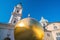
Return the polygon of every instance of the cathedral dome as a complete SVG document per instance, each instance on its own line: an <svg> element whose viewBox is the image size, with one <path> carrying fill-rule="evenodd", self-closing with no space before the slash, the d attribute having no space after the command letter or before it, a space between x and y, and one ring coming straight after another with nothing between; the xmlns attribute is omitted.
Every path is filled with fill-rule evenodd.
<svg viewBox="0 0 60 40"><path fill-rule="evenodd" d="M42 40L44 36L44 32L42 27L41 27L39 22L32 18L25 18L19 21L18 22L15 26L14 33L15 40Z"/></svg>

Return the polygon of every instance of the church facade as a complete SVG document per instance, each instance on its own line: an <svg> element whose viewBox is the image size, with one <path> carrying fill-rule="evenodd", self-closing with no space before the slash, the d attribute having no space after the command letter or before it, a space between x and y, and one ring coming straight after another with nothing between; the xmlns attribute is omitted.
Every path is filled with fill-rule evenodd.
<svg viewBox="0 0 60 40"><path fill-rule="evenodd" d="M14 40L14 27L16 23L20 20L21 20L22 12L22 5L21 4L17 4L19 5L15 6L10 19L8 24L6 24L0 23L0 40Z"/></svg>

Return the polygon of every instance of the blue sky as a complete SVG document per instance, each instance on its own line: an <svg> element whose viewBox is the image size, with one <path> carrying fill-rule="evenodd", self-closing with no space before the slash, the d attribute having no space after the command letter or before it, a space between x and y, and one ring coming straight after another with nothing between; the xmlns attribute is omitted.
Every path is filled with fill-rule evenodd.
<svg viewBox="0 0 60 40"><path fill-rule="evenodd" d="M31 15L31 17L37 19L39 21L40 20L42 16L50 22L56 22L60 21L60 0L0 0L0 22L3 23L8 23L9 19L10 19L11 13L13 10L14 6L15 6L21 2L23 6L22 18L26 18L29 12Z"/></svg>

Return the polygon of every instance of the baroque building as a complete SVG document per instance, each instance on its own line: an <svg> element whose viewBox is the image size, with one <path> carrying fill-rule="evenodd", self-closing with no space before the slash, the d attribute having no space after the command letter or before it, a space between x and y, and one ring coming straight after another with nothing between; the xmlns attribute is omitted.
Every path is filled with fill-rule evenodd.
<svg viewBox="0 0 60 40"><path fill-rule="evenodd" d="M22 6L23 5L19 4L15 7L14 8L13 12L9 21L10 24L15 25L20 19L21 21L22 11Z"/></svg>
<svg viewBox="0 0 60 40"><path fill-rule="evenodd" d="M47 21L49 20L47 20L42 17L40 21L41 26L44 28L44 33L45 37L44 35L44 40L60 40L60 22L53 22L51 23Z"/></svg>
<svg viewBox="0 0 60 40"><path fill-rule="evenodd" d="M46 26L45 35L45 40L60 40L60 23L58 22L53 22L55 23L50 23L50 24Z"/></svg>
<svg viewBox="0 0 60 40"><path fill-rule="evenodd" d="M20 20L21 20L22 12L22 5L21 4L17 4L19 5L15 6L10 19L8 24L6 24L0 23L0 40L14 40L14 27L16 23Z"/></svg>

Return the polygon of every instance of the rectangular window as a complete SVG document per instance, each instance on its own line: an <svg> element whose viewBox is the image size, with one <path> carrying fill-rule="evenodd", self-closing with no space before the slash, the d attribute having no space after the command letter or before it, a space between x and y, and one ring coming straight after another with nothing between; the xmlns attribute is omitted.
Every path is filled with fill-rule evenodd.
<svg viewBox="0 0 60 40"><path fill-rule="evenodd" d="M60 40L60 37L56 37L57 40Z"/></svg>
<svg viewBox="0 0 60 40"><path fill-rule="evenodd" d="M60 32L56 33L57 37L56 36L56 40L60 40Z"/></svg>

